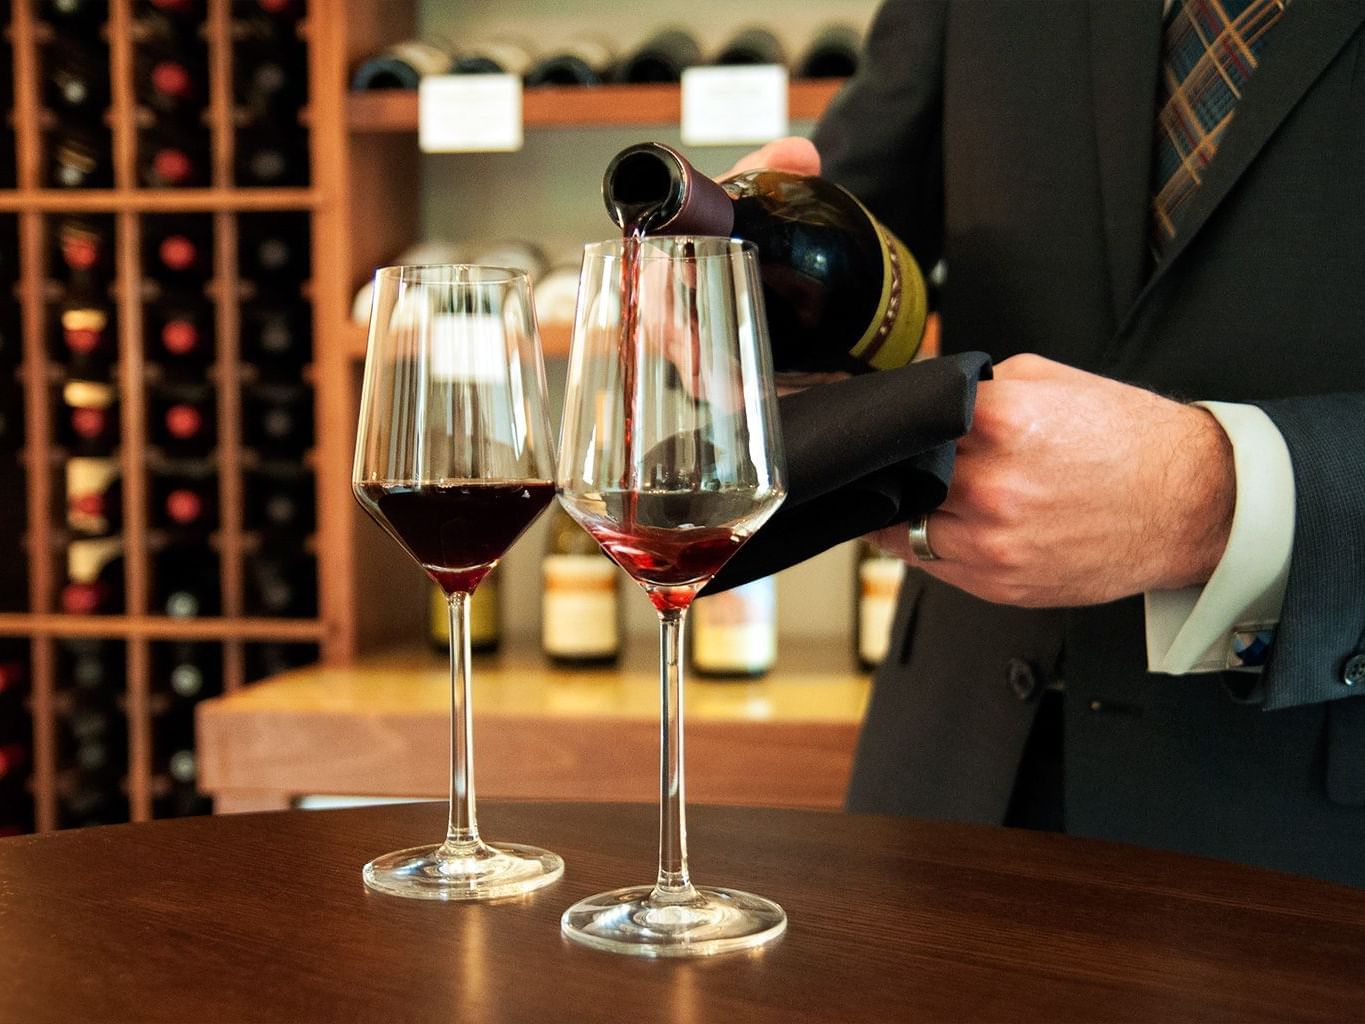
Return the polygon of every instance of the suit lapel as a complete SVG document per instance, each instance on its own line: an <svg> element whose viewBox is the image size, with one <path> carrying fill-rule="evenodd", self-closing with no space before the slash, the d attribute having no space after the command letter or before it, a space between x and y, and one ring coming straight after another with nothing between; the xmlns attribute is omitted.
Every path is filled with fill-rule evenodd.
<svg viewBox="0 0 1365 1024"><path fill-rule="evenodd" d="M1139 297L1138 303L1164 276L1237 183L1279 126L1365 19L1365 4L1340 0L1294 0L1271 32L1261 66L1253 75L1201 183L1179 221L1177 235Z"/></svg>
<svg viewBox="0 0 1365 1024"><path fill-rule="evenodd" d="M1094 0L1091 10L1091 70L1097 152L1101 181L1101 206L1115 324L1129 308L1142 285L1147 261L1146 244L1151 157L1161 36L1161 6L1159 1Z"/></svg>

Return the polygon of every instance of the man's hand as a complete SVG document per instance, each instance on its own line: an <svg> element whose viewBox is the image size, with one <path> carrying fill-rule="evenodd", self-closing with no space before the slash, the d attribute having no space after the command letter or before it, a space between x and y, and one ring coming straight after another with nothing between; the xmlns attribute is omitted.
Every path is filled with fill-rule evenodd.
<svg viewBox="0 0 1365 1024"><path fill-rule="evenodd" d="M1205 583L1223 555L1236 498L1231 446L1217 421L1207 411L1032 355L1019 355L996 365L995 380L981 383L971 431L959 442L957 463L946 501L928 520L928 536L939 561L915 562L902 526L879 532L873 539L939 579L991 602L1034 607L1096 604L1150 590L1169 589Z"/></svg>
<svg viewBox="0 0 1365 1024"><path fill-rule="evenodd" d="M746 155L717 180L721 180L741 173L762 168L785 171L802 175L819 176L821 168L821 159L811 140L801 137L785 137L773 141Z"/></svg>

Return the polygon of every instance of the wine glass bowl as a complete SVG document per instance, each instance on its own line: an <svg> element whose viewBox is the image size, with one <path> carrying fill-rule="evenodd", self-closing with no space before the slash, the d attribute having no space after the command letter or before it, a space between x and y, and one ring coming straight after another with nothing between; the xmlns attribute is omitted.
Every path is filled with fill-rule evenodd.
<svg viewBox="0 0 1365 1024"><path fill-rule="evenodd" d="M451 630L451 758L449 818L445 842L391 853L366 864L363 881L374 890L412 898L451 900L489 899L526 893L562 876L563 860L548 851L516 844L489 845L481 838L476 820L470 692L469 597L508 549L555 496L544 372L526 274L507 269L453 265L383 268L376 273L353 473L353 493L362 507L415 560L448 597Z"/></svg>
<svg viewBox="0 0 1365 1024"><path fill-rule="evenodd" d="M605 950L644 956L694 956L755 947L782 934L787 920L778 904L746 892L692 885L687 861L682 730L682 644L685 613L698 592L777 508L785 496L783 461L756 259L751 244L716 237L656 236L595 244L585 249L567 385L557 480L561 504L646 592L660 616L661 660L660 858L656 884L615 890L580 901L563 914L562 931L572 940Z"/></svg>

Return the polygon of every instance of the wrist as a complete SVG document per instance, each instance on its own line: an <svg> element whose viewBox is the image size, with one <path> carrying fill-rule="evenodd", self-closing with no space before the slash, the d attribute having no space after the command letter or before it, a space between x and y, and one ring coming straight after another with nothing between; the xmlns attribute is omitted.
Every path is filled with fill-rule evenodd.
<svg viewBox="0 0 1365 1024"><path fill-rule="evenodd" d="M1174 589L1205 584L1218 566L1227 547L1236 503L1236 476L1232 445L1222 426L1210 412L1195 406L1182 406L1184 428L1170 451L1172 467L1163 503L1170 514L1155 535L1169 556L1154 589Z"/></svg>

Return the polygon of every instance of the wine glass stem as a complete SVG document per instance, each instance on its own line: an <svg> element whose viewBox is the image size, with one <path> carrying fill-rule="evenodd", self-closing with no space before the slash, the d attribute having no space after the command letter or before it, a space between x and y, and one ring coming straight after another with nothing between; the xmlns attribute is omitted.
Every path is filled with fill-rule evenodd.
<svg viewBox="0 0 1365 1024"><path fill-rule="evenodd" d="M448 830L443 850L451 856L466 855L481 847L476 818L473 759L473 730L471 714L469 593L456 592L448 597L450 660L451 715L450 753L451 757Z"/></svg>
<svg viewBox="0 0 1365 1024"><path fill-rule="evenodd" d="M683 628L686 609L670 609L660 613L661 726L660 735L660 848L658 878L651 899L662 902L685 902L697 897L688 873L685 810L683 707Z"/></svg>

